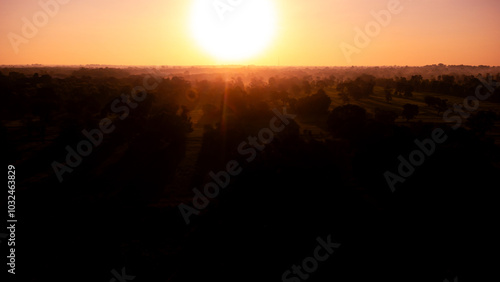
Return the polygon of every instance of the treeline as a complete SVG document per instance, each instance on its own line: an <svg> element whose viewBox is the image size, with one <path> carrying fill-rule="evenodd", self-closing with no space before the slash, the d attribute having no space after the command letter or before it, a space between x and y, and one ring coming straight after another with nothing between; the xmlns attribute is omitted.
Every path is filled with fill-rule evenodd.
<svg viewBox="0 0 500 282"><path fill-rule="evenodd" d="M171 180L177 164L184 157L186 135L192 131L192 123L189 116L188 101L195 101L188 98L190 83L182 78L164 78L160 76L130 76L126 78L95 78L86 76L78 77L71 76L63 79L55 79L48 75L35 75L28 77L19 73L11 73L7 76L0 74L0 94L2 101L0 108L2 147L2 159L6 162L16 163L26 176L41 175L41 179L35 183L26 183L27 186L46 186L70 187L88 197L98 190L103 196L115 193L123 194L119 200L145 201L162 192L166 183ZM88 157L81 153L68 159L72 152L80 152L82 141L94 144ZM112 133L98 133L104 120L112 129ZM93 185L92 183L113 181L114 185L110 186ZM74 167L69 164L76 159L79 166ZM138 179L137 175L144 175L148 181ZM30 155L25 152L26 146L32 148ZM149 189L142 190L142 185L149 183ZM94 186L95 190L85 188Z"/></svg>

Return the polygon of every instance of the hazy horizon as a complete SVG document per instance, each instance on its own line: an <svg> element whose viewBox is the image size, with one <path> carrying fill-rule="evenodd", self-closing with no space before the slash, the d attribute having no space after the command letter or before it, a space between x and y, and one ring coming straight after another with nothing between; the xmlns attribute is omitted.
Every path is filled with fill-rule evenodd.
<svg viewBox="0 0 500 282"><path fill-rule="evenodd" d="M494 55L500 47L500 16L500 2L491 0L473 2L441 0L437 1L383 0L370 1L320 0L313 2L283 0L233 1L239 5L230 6L224 1L166 1L152 0L140 2L111 0L104 3L94 0L83 2L64 0L1 2L0 32L5 35L0 40L0 47L3 51L0 60L1 65L41 64L46 65L85 65L90 64L140 66L164 65L187 66L210 65L312 66L423 66L441 63L448 65L500 65L500 57Z"/></svg>
<svg viewBox="0 0 500 282"><path fill-rule="evenodd" d="M498 68L500 65L475 65L457 64L459 65L452 64L448 65L439 63L426 65L348 65L344 66L338 65L259 65L247 64L249 65L241 64L225 64L203 65L172 65L168 64L156 65L125 65L103 64L40 64L35 63L31 64L0 64L0 67L24 67L22 68L31 67L114 67L118 68L125 67L170 67L193 68L197 68L208 67L212 68L227 67L269 67L284 68L288 67L299 68L348 68L352 67L361 68L365 67L368 68L380 68L409 67L414 68L435 66L444 67L481 67Z"/></svg>

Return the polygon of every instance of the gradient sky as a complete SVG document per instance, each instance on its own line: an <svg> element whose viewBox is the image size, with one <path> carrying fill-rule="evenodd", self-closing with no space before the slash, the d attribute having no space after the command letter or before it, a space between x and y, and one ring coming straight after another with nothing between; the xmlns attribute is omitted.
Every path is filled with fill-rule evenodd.
<svg viewBox="0 0 500 282"><path fill-rule="evenodd" d="M366 47L360 49L360 53L351 55L352 62L347 61L339 46L343 42L354 46L355 27L363 28L373 19L370 12L387 9L388 0L271 0L276 10L277 34L265 50L251 59L221 62L209 54L195 42L190 30L190 16L193 0L69 0L67 4L61 5L59 11L26 43L19 45L19 53L15 53L9 38L10 33L22 35L23 17L32 20L34 14L42 9L37 2L46 0L0 0L0 64L56 64L60 65L89 64L132 65L209 65L221 63L264 65L303 65L333 66L358 65L422 65L433 64L500 65L500 0L401 0L402 12L393 16L389 25L381 30Z"/></svg>

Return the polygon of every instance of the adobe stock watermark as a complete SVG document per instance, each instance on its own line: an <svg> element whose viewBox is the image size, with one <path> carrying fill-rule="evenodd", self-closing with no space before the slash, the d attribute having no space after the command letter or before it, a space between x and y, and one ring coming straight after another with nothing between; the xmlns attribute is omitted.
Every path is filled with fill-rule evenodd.
<svg viewBox="0 0 500 282"><path fill-rule="evenodd" d="M220 20L223 21L225 20L224 14L228 12L232 12L234 11L236 7L240 6L245 0L214 0L212 4L219 17Z"/></svg>
<svg viewBox="0 0 500 282"><path fill-rule="evenodd" d="M386 171L384 176L388 185L392 192L396 191L395 184L402 183L414 173L417 167L422 166L428 157L431 157L436 151L437 144L443 144L449 138L442 128L435 128L432 132L430 138L427 138L422 141L415 139L414 142L418 148L412 151L406 159L403 155L398 156L399 163L397 173ZM454 104L452 108L444 112L443 116L443 120L448 123L456 123L452 126L452 130L456 130L462 126L463 120L468 118L470 114L478 109L480 105L480 101L484 101L490 97L495 92L495 88L500 86L500 82L494 82L491 76L486 80L479 76L478 79L482 83L475 88L475 95L468 96L464 99L462 105Z"/></svg>
<svg viewBox="0 0 500 282"><path fill-rule="evenodd" d="M92 152L94 148L99 146L103 142L104 134L111 134L116 128L111 119L107 118L103 118L99 123L99 127L88 131L82 129L82 133L87 139L82 140L77 144L75 149L70 146L65 147L67 154L65 160L65 165L56 161L52 162L52 167L60 183L63 183L63 174L68 173L72 173L82 162L84 157L88 157ZM116 114L120 120L126 119L130 114L131 109L137 108L139 104L137 103L144 101L147 97L147 91L151 91L158 87L160 81L159 77L148 74L143 79L143 85L134 87L129 95L121 94L121 98L116 98L111 104L111 111ZM155 79L156 81L152 84L150 83L150 79Z"/></svg>
<svg viewBox="0 0 500 282"><path fill-rule="evenodd" d="M212 171L208 174L213 181L208 183L204 187L203 192L196 188L193 189L194 196L192 200L192 206L181 203L178 207L186 223L189 224L191 215L199 215L200 211L207 207L211 199L215 198L219 195L221 188L224 189L230 183L231 177L235 177L241 173L243 169L236 160L231 160L227 162L225 171L219 171L217 174ZM248 156L245 160L249 163L253 161L256 157L258 152L263 151L274 139L274 134L277 133L282 132L285 128L296 116L287 113L286 108L284 108L282 113L275 109L273 111L275 115L269 122L269 128L264 128L260 130L256 136L249 136L247 141L241 142L238 147L238 153L242 156Z"/></svg>
<svg viewBox="0 0 500 282"><path fill-rule="evenodd" d="M114 269L110 272L114 275L114 278L112 278L108 281L113 282L122 282L131 281L135 279L135 276L128 275L127 276L125 267L123 267L121 271L121 274L119 273Z"/></svg>
<svg viewBox="0 0 500 282"><path fill-rule="evenodd" d="M312 273L316 272L319 267L319 263L325 261L334 253L335 249L339 248L341 244L337 243L333 243L331 240L331 235L328 235L325 242L321 237L317 237L316 240L318 243L317 247L313 250L313 255L304 259L300 265L293 265L290 270L286 270L282 275L282 282L299 282L308 279ZM301 271L304 269L305 273Z"/></svg>
<svg viewBox="0 0 500 282"><path fill-rule="evenodd" d="M393 15L398 15L403 11L403 7L399 0L390 0L387 5L387 9L380 10L379 12L371 11L370 13L375 20L368 22L363 30L358 27L354 27L355 35L353 39L354 46L343 41L339 46L346 59L347 63L351 63L352 61L351 56L354 54L358 54L371 43L372 39L380 34L382 27L387 27L391 23Z"/></svg>
<svg viewBox="0 0 500 282"><path fill-rule="evenodd" d="M19 53L19 46L24 43L25 44L29 43L29 40L34 38L38 33L40 29L46 26L49 22L50 18L54 18L60 11L61 5L65 5L72 0L40 0L38 3L41 9L33 14L31 20L25 17L20 18L22 22L21 33L22 35L12 32L10 32L7 36L16 55Z"/></svg>

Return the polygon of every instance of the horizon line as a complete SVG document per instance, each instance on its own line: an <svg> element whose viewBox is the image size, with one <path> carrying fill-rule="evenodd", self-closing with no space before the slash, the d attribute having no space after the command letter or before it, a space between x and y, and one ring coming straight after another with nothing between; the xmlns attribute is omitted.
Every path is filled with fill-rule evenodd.
<svg viewBox="0 0 500 282"><path fill-rule="evenodd" d="M90 67L94 68L105 67L110 68L138 67L145 68L143 67L156 68L160 67L164 68L166 67L191 68L204 68L209 67L209 68L232 67L259 67L288 68L292 67L297 68L349 68L357 67L372 68L402 67L407 68L429 67L433 66L444 67L479 67L498 68L500 66L490 65L474 65L458 64L460 65L452 64L449 65L441 63L436 64L426 65L348 65L344 66L340 65L264 65L242 64L226 64L204 65L134 65L96 64L0 64L0 68L11 67L83 67Z"/></svg>

